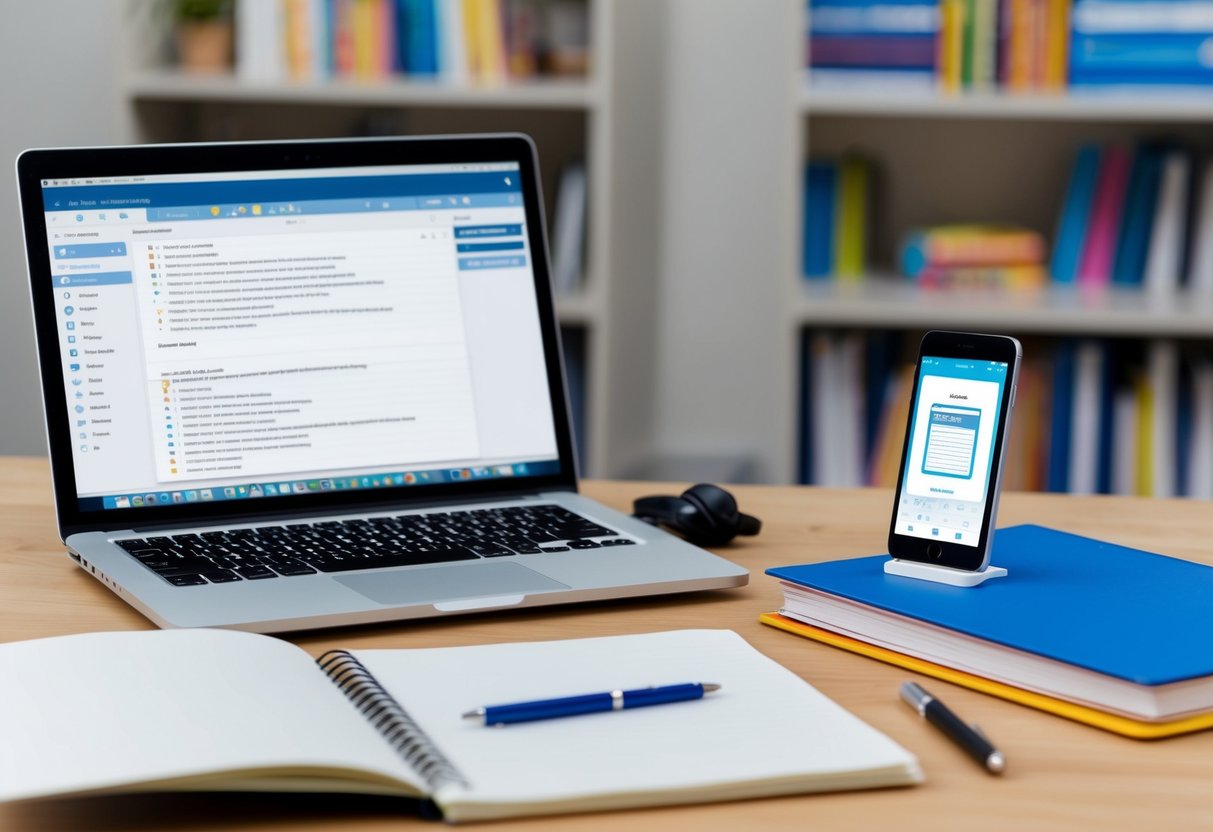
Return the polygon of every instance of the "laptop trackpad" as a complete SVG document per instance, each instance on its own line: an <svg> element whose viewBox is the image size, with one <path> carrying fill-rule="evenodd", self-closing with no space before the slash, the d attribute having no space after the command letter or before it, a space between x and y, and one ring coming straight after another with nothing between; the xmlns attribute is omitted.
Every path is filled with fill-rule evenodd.
<svg viewBox="0 0 1213 832"><path fill-rule="evenodd" d="M392 606L505 596L522 596L529 593L563 590L570 587L516 563L483 561L472 564L349 575L334 578L340 583L381 604Z"/></svg>

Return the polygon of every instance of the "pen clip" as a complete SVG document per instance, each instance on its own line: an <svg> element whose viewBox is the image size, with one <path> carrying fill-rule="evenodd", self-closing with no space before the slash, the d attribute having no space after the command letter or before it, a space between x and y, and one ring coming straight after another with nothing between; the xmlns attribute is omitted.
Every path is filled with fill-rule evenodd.
<svg viewBox="0 0 1213 832"><path fill-rule="evenodd" d="M969 727L979 736L988 743L993 744L989 738L984 732L978 724L972 723Z"/></svg>

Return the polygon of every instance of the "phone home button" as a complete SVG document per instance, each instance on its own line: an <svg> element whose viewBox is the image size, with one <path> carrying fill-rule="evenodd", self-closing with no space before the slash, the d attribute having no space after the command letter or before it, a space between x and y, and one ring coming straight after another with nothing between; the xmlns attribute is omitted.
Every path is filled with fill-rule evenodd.
<svg viewBox="0 0 1213 832"><path fill-rule="evenodd" d="M929 543L926 550L929 558L933 560L940 560L942 553L942 546L938 543Z"/></svg>

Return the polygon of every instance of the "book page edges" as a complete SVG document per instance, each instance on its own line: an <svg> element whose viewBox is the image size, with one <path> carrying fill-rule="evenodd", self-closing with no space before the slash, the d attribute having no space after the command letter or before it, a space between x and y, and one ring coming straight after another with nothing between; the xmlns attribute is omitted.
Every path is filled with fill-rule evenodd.
<svg viewBox="0 0 1213 832"><path fill-rule="evenodd" d="M759 620L767 625L832 646L997 697L1134 739L1159 739L1213 728L1213 713L1199 714L1172 721L1155 723L1135 720L1018 688L879 647L793 620L776 612L762 613Z"/></svg>

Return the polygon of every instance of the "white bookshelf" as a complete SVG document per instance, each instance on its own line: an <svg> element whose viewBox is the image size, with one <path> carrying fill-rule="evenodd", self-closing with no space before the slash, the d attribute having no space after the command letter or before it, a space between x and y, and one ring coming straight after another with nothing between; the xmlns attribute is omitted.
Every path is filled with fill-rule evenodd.
<svg viewBox="0 0 1213 832"><path fill-rule="evenodd" d="M659 105L651 79L661 55L654 47L620 60L615 49L649 39L655 11L648 2L589 0L592 73L586 78L549 77L482 85L409 78L368 81L250 82L235 75L196 75L179 72L164 60L164 31L131 31L123 91L139 140L156 141L310 138L364 134L415 134L519 131L529 133L537 143L549 223L560 171L567 163L584 162L590 184L587 209L585 276L577 293L555 299L560 326L585 330L585 424L588 459L581 472L596 476L618 476L635 469L649 452L648 409L631 405L651 398L652 375L641 369L652 349L656 211L659 203L655 190L656 134L627 129L615 115L624 106L630 119L655 120Z"/></svg>
<svg viewBox="0 0 1213 832"><path fill-rule="evenodd" d="M801 113L814 117L847 117L870 118L908 117L917 119L1016 120L1113 123L1126 122L1134 124L1168 122L1194 124L1213 124L1213 91L1185 93L1164 90L1144 91L1134 94L1124 92L1032 93L976 92L949 94L911 90L893 91L861 88L843 89L814 88L806 84L798 95Z"/></svg>
<svg viewBox="0 0 1213 832"><path fill-rule="evenodd" d="M1044 233L1051 242L1075 152L1084 141L1128 143L1161 135L1175 136L1197 148L1209 148L1208 127L1213 121L1213 90L1189 93L1159 90L1014 94L1000 91L949 94L926 90L814 88L799 65L793 102L799 166L812 154L832 156L851 149L866 151L878 164L878 223L873 232L875 270L893 264L899 235L916 226L959 221L1001 221L1018 223ZM779 367L783 382L799 388L804 332L827 330L918 332L937 328L1062 338L1071 336L1133 339L1172 338L1213 341L1213 295L1111 288L1100 291L1054 286L1038 291L922 289L888 272L874 274L857 283L806 280L800 273L802 169L792 173L796 222L787 244L797 260L783 291L788 360ZM786 435L797 435L796 442L774 449L792 459L799 448L798 413L794 403L788 410ZM797 2L794 14L798 31L804 31L804 3Z"/></svg>
<svg viewBox="0 0 1213 832"><path fill-rule="evenodd" d="M790 309L794 326L806 328L849 328L904 330L951 329L1050 335L1205 338L1213 339L1213 294L1198 294L1186 291L1157 293L1128 289L1089 291L1076 287L1052 287L1038 291L964 290L921 289L900 278L874 276L854 284L825 281L804 281L798 302Z"/></svg>
<svg viewBox="0 0 1213 832"><path fill-rule="evenodd" d="M259 102L351 106L415 106L516 109L592 110L598 106L602 98L599 87L593 80L553 78L506 82L498 85L453 84L439 80L399 79L364 81L340 79L273 83L245 81L231 74L205 75L184 73L172 68L155 68L133 73L126 83L127 96L136 101L203 102Z"/></svg>

